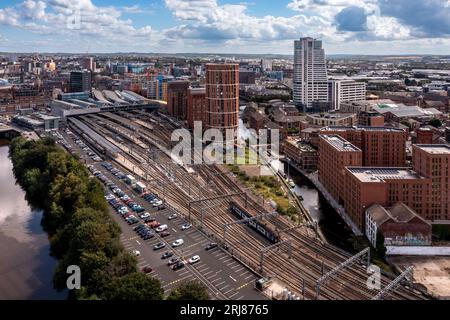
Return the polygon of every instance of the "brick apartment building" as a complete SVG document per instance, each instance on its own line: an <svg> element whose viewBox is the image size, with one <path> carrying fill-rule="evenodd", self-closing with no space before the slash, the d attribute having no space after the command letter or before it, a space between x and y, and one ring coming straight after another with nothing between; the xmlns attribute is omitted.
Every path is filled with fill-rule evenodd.
<svg viewBox="0 0 450 320"><path fill-rule="evenodd" d="M342 139L336 147L337 135L332 135L327 140L322 135L319 150L319 178L321 182L335 199L343 206L350 217L360 229L364 230L364 216L367 209L375 203L389 208L397 203L402 202L423 218L429 221L437 223L448 223L450 219L450 191L449 187L450 145L413 145L413 168L397 167L368 167L347 165L350 163L349 152L353 149L354 153L358 148ZM345 144L346 149L342 149Z"/></svg>
<svg viewBox="0 0 450 320"><path fill-rule="evenodd" d="M357 147L338 135L321 135L319 139L319 160L318 169L320 174L319 176L319 180L338 203L342 201L344 186L344 178L345 168L348 166L362 166L362 151Z"/></svg>
<svg viewBox="0 0 450 320"><path fill-rule="evenodd" d="M355 126L351 127L331 126L320 130L320 135L328 135L326 134L338 135L357 147L362 150L363 162L362 166L385 167L404 167L406 164L406 143L408 136L407 132L401 129L386 127L369 127Z"/></svg>
<svg viewBox="0 0 450 320"><path fill-rule="evenodd" d="M206 64L206 91L207 109L205 123L206 129L217 129L223 132L227 129L233 129L237 133L239 124L238 120L239 106L239 64Z"/></svg>
<svg viewBox="0 0 450 320"><path fill-rule="evenodd" d="M449 173L450 169L450 146L433 144L434 145L413 145L413 168L417 173L426 178L431 180L431 182L428 186L428 206L424 207L424 212L423 216L427 219L432 220L450 220L450 188L449 190L450 177Z"/></svg>
<svg viewBox="0 0 450 320"><path fill-rule="evenodd" d="M207 101L206 98L206 88L191 88L188 90L187 113L187 120L189 128L194 129L194 122L198 121L202 122L204 129L204 124L206 120Z"/></svg>
<svg viewBox="0 0 450 320"><path fill-rule="evenodd" d="M187 116L188 92L190 86L189 81L172 81L168 83L167 96L167 108L169 115L177 119L182 120L186 120Z"/></svg>
<svg viewBox="0 0 450 320"><path fill-rule="evenodd" d="M301 140L288 138L281 142L281 152L293 162L299 168L306 171L316 171L318 162L318 151L307 144L304 144Z"/></svg>
<svg viewBox="0 0 450 320"><path fill-rule="evenodd" d="M384 168L362 167L346 167L343 182L344 187L341 191L341 199L340 203L345 209L347 213L350 217L361 230L364 230L365 211L374 204L379 204L385 207L389 207L399 202L405 203L421 216L424 216L424 208L428 203L428 187L430 180L420 176L415 172L408 168Z"/></svg>

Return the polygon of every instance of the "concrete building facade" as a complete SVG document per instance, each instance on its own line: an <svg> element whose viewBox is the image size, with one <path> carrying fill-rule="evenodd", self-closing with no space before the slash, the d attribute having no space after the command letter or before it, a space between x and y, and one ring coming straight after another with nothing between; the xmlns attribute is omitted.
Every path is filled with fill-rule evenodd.
<svg viewBox="0 0 450 320"><path fill-rule="evenodd" d="M335 110L340 110L342 102L343 103L362 101L366 101L366 84L363 82L359 82L349 79L344 80L330 80L328 84L329 92L329 96L331 103L331 108Z"/></svg>
<svg viewBox="0 0 450 320"><path fill-rule="evenodd" d="M322 42L309 37L294 41L294 68L293 91L293 98L295 105L301 108L305 111L313 111L313 103L329 102L328 89L328 82L326 62L325 52L322 46Z"/></svg>

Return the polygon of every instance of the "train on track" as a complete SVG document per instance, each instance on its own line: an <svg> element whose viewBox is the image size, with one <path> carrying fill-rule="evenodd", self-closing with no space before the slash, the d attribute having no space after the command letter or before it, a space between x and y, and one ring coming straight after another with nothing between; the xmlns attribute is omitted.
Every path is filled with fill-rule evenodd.
<svg viewBox="0 0 450 320"><path fill-rule="evenodd" d="M279 236L276 231L271 228L267 225L262 222L255 219L256 220L251 220L246 223L249 227L270 241L270 242L275 243L279 242ZM244 219L254 217L249 212L237 203L231 200L230 205L230 211L240 218Z"/></svg>

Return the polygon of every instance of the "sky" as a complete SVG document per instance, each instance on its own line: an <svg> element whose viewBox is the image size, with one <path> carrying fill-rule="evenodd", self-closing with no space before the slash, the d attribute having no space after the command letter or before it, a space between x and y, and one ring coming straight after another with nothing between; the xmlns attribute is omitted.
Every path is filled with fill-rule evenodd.
<svg viewBox="0 0 450 320"><path fill-rule="evenodd" d="M306 36L322 39L327 54L450 54L450 0L217 0L0 0L0 52L60 52L83 53L137 52L182 53L226 53L293 54L293 40Z"/></svg>

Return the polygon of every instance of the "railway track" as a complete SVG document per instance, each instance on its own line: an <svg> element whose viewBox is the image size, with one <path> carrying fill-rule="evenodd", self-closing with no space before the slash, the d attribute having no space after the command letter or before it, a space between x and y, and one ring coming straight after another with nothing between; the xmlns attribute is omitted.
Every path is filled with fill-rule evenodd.
<svg viewBox="0 0 450 320"><path fill-rule="evenodd" d="M111 139L116 135L121 135L134 146L129 153L124 155L133 163L138 166L148 175L152 177L151 182L160 195L164 194L167 202L178 209L186 217L189 213L188 206L191 201L208 198L240 191L248 194L249 212L256 214L268 211L256 195L250 193L222 168L216 165L198 165L194 167L195 174L188 174L185 168L175 165L168 155L162 153L154 160L149 155L149 150L155 147L154 141L168 149L171 145L171 131L177 128L174 124L157 115L133 111L121 113L121 117L108 115L82 118L92 129ZM281 240L289 240L293 249L290 258L286 249L281 246L278 250L269 252L265 255L264 274L277 277L299 296L308 299L316 299L316 282L325 273L348 259L351 256L328 244L321 243L307 226L297 226L283 216L276 216L265 220L280 233ZM358 263L340 273L321 288L320 299L370 299L378 292L368 289L366 283L368 275L365 268ZM244 225L233 224L228 230L227 244L232 248L233 254L244 260L255 272L259 272L260 254L261 250L270 245L269 241L252 231ZM191 210L192 218L200 225L202 207L207 206L203 226L208 234L213 234L219 242L225 225L238 220L229 210L230 201L235 201L245 206L244 200L238 196L211 200L206 204L193 206ZM424 299L421 294L406 288L401 287L391 295L391 299ZM392 281L392 277L382 276L382 288ZM145 166L140 163L139 158L146 159ZM100 120L106 124L104 128L99 125ZM120 147L124 147L123 143L115 143ZM165 185L160 181L168 181Z"/></svg>

